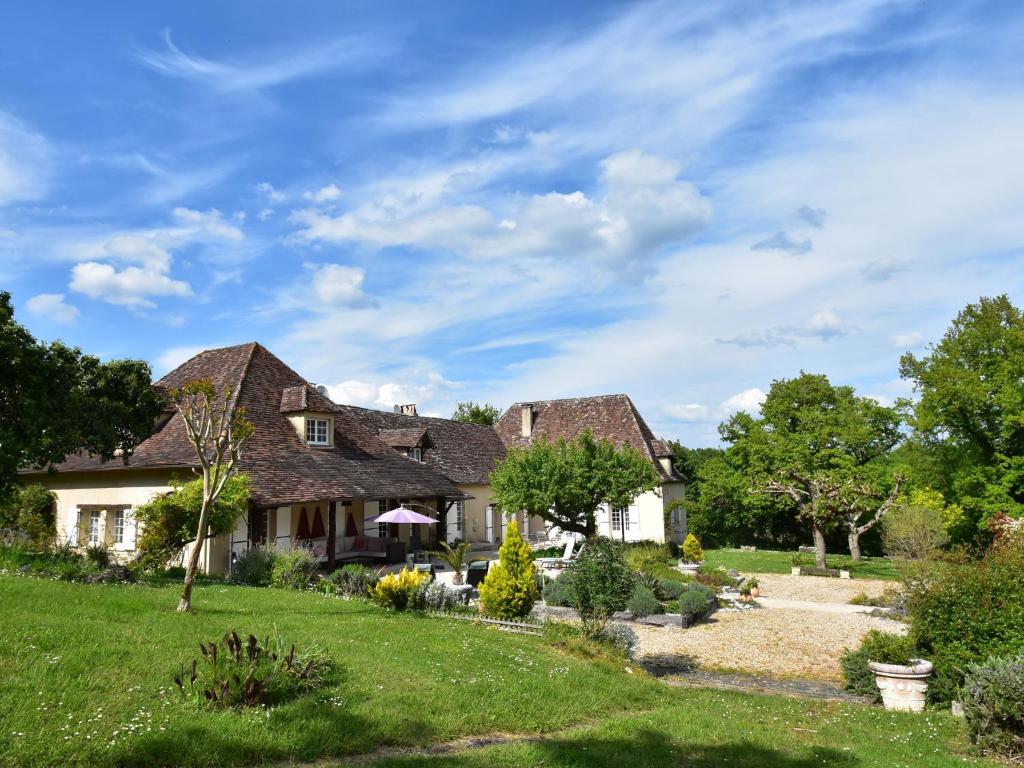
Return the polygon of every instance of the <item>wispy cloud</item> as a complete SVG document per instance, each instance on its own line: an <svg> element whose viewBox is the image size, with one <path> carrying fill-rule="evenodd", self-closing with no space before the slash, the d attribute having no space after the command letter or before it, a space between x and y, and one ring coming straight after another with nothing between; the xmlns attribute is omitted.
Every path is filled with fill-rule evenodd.
<svg viewBox="0 0 1024 768"><path fill-rule="evenodd" d="M40 318L48 319L60 324L71 325L77 321L80 313L76 307L65 302L64 294L58 293L45 293L30 297L26 303L27 310Z"/></svg>
<svg viewBox="0 0 1024 768"><path fill-rule="evenodd" d="M173 41L170 29L165 29L162 34L163 46L159 49L140 47L136 50L137 60L160 74L194 82L222 91L252 91L281 85L292 80L344 69L359 69L387 58L395 49L395 43L380 36L345 37L314 44L305 44L286 51L263 51L238 60L208 58L182 49Z"/></svg>
<svg viewBox="0 0 1024 768"><path fill-rule="evenodd" d="M39 199L46 193L50 174L51 150L48 142L43 136L10 114L0 111L0 207L13 202Z"/></svg>
<svg viewBox="0 0 1024 768"><path fill-rule="evenodd" d="M813 245L810 239L795 239L784 231L779 231L772 236L756 243L751 246L751 250L758 251L772 250L786 253L793 256L804 255L813 250Z"/></svg>

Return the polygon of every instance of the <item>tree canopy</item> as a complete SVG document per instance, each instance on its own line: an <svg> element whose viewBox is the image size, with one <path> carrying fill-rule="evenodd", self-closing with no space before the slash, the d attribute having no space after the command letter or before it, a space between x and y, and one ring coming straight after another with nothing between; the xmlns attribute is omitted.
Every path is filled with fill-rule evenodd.
<svg viewBox="0 0 1024 768"><path fill-rule="evenodd" d="M16 321L9 292L0 292L0 416L0 498L9 495L16 481L18 468L43 467L61 462L70 454L83 450L109 460L120 454L126 462L136 445L149 435L164 403L152 388L149 364L135 360L117 360L105 363L59 342L41 343Z"/></svg>
<svg viewBox="0 0 1024 768"><path fill-rule="evenodd" d="M451 418L456 421L487 426L493 426L501 414L499 409L489 403L482 404L470 401L466 402L458 402Z"/></svg>
<svg viewBox="0 0 1024 768"><path fill-rule="evenodd" d="M929 347L928 353L920 358L908 352L901 359L901 375L912 381L919 398L913 413L914 440L919 442L925 455L922 465L941 477L935 486L943 489L948 499L961 505L976 531L984 528L989 518L1000 512L1015 517L1024 516L1024 315L1003 295L993 298L983 298L961 310L942 339Z"/></svg>
<svg viewBox="0 0 1024 768"><path fill-rule="evenodd" d="M510 513L522 510L547 520L562 530L592 537L596 532L596 512L603 503L615 508L626 508L638 495L657 486L659 477L651 461L637 449L627 444L618 449L607 437L597 441L589 430L572 441L561 439L552 443L543 435L527 448L513 448L491 474L491 484L495 499L502 509Z"/></svg>

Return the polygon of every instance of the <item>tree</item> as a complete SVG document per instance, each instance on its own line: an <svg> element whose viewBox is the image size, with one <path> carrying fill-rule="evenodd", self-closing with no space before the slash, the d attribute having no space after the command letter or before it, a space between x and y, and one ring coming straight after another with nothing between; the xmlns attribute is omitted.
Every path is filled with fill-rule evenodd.
<svg viewBox="0 0 1024 768"><path fill-rule="evenodd" d="M16 483L18 469L25 467L46 467L62 461L69 455L82 450L108 461L119 455L127 462L135 446L151 433L154 421L163 407L163 399L152 389L150 367L143 361L119 360L106 363L59 342L41 344L22 326L15 321L10 293L0 291L0 420L0 498L10 495Z"/></svg>
<svg viewBox="0 0 1024 768"><path fill-rule="evenodd" d="M657 487L660 478L652 463L637 449L625 444L619 450L607 437L597 441L589 430L572 441L561 439L553 443L543 435L528 448L512 448L491 474L490 478L495 500L507 512L523 511L541 517L564 531L578 533L590 538L596 534L596 513L603 503L614 509L627 507L639 494Z"/></svg>
<svg viewBox="0 0 1024 768"><path fill-rule="evenodd" d="M856 512L855 522L867 507L869 499L877 493L877 486L867 482L866 467L886 455L901 439L899 410L881 405L870 398L856 397L851 386L833 386L826 376L803 373L796 379L774 381L762 407L762 418L756 419L741 411L720 427L720 434L730 446L729 453L741 456L751 492L780 496L788 499L796 516L811 527L818 567L826 567L826 532ZM876 517L880 519L887 509L875 507Z"/></svg>
<svg viewBox="0 0 1024 768"><path fill-rule="evenodd" d="M15 532L37 548L47 548L53 545L56 537L56 494L39 484L31 484L18 487L16 491L7 502L0 504L0 528Z"/></svg>
<svg viewBox="0 0 1024 768"><path fill-rule="evenodd" d="M191 595L203 542L206 537L211 513L231 476L235 472L242 445L252 436L254 429L252 423L246 419L244 408L236 407L234 393L228 387L219 395L211 381L203 379L188 382L183 387L171 390L169 394L183 420L187 437L198 458L202 474L202 495L194 544L189 555L178 612L191 611Z"/></svg>
<svg viewBox="0 0 1024 768"><path fill-rule="evenodd" d="M887 556L910 560L923 560L931 557L948 542L948 538L941 495L927 489L914 492L893 510L883 523L883 540Z"/></svg>
<svg viewBox="0 0 1024 768"><path fill-rule="evenodd" d="M961 311L939 343L930 345L927 355L919 358L908 352L900 360L901 375L912 381L919 396L911 421L915 438L924 448L939 457L949 485L929 484L944 491L947 499L962 506L977 532L985 529L988 519L998 513L1024 518L1024 385L1024 315L1003 295L993 298L983 298Z"/></svg>
<svg viewBox="0 0 1024 768"><path fill-rule="evenodd" d="M493 426L500 415L499 409L489 403L481 404L470 401L468 402L458 402L451 418L456 421L486 426Z"/></svg>
<svg viewBox="0 0 1024 768"><path fill-rule="evenodd" d="M858 563L861 559L860 536L874 528L886 516L896 503L905 480L902 475L896 475L889 494L883 499L879 500L879 485L870 478L860 475L855 475L847 478L842 484L835 498L835 508L842 526L847 533L848 545L853 560Z"/></svg>
<svg viewBox="0 0 1024 768"><path fill-rule="evenodd" d="M197 478L186 483L172 479L170 493L161 495L138 507L133 511L140 531L137 544L138 562L147 568L160 568L181 552L185 546L194 540L198 529L203 497L203 479ZM244 474L235 474L229 478L209 513L204 540L233 530L238 519L247 512L250 494L249 477Z"/></svg>
<svg viewBox="0 0 1024 768"><path fill-rule="evenodd" d="M481 608L486 615L503 619L515 619L527 616L538 598L539 592L532 556L529 546L521 537L516 520L512 519L508 524L505 537L499 551L499 562L489 570L479 589Z"/></svg>

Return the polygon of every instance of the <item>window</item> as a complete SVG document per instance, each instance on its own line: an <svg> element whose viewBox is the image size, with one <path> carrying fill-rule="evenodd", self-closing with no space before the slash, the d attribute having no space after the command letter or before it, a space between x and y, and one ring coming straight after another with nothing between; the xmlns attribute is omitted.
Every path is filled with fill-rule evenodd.
<svg viewBox="0 0 1024 768"><path fill-rule="evenodd" d="M456 528L459 533L464 532L464 518L465 512L464 505L464 501L459 500L455 502L455 508Z"/></svg>
<svg viewBox="0 0 1024 768"><path fill-rule="evenodd" d="M423 462L422 453L422 449L419 447L415 447L411 449L410 454L411 458L418 462Z"/></svg>
<svg viewBox="0 0 1024 768"><path fill-rule="evenodd" d="M90 511L88 525L88 533L87 542L89 546L99 546L101 542L100 533L101 535L101 518L102 512L98 510Z"/></svg>
<svg viewBox="0 0 1024 768"><path fill-rule="evenodd" d="M306 418L306 442L310 445L320 445L325 446L329 444L329 421L326 419L320 419Z"/></svg>
<svg viewBox="0 0 1024 768"><path fill-rule="evenodd" d="M629 513L628 509L613 509L611 512L611 526L613 531L623 531L621 530L629 531L630 529Z"/></svg>
<svg viewBox="0 0 1024 768"><path fill-rule="evenodd" d="M114 515L112 529L112 543L115 545L122 545L124 542L124 531L125 513L123 509L115 510Z"/></svg>

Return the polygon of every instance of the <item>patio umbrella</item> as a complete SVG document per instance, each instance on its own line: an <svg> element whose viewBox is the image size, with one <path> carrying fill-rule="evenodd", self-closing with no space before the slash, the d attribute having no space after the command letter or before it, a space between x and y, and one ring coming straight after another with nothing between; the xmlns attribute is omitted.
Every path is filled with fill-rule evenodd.
<svg viewBox="0 0 1024 768"><path fill-rule="evenodd" d="M395 509L384 513L370 522L375 523L403 523L432 525L438 522L436 519L423 515L403 506L400 506Z"/></svg>

